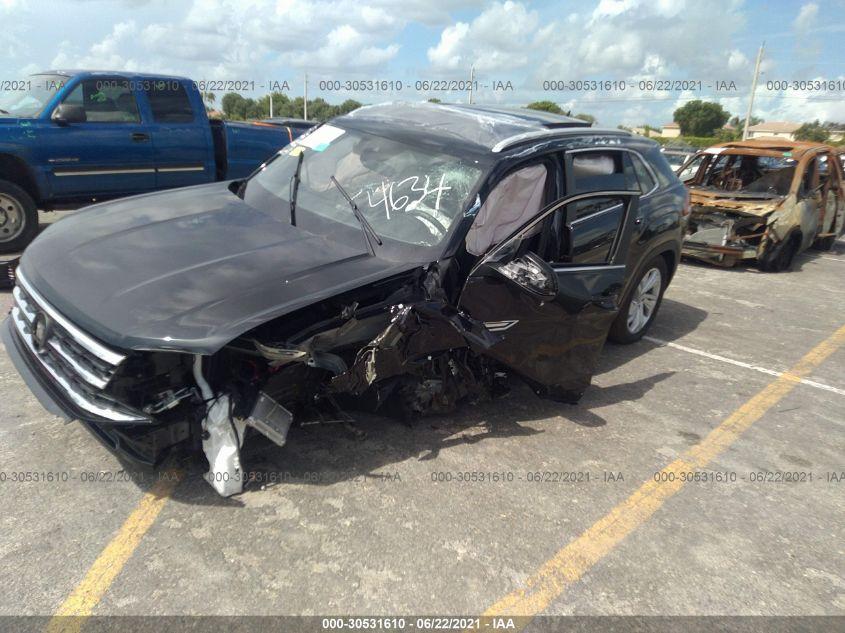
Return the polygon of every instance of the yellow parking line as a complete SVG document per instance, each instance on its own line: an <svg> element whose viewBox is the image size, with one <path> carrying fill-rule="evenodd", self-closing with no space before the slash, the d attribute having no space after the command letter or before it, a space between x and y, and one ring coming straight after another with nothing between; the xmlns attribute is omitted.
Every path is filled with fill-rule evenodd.
<svg viewBox="0 0 845 633"><path fill-rule="evenodd" d="M707 435L704 439L662 470L660 476L646 482L627 499L617 506L577 538L557 552L525 581L524 586L503 597L487 609L483 616L523 616L518 621L520 628L525 627L532 617L543 611L627 536L644 523L673 495L682 488L681 473L702 468L732 444L755 422L792 390L806 376L845 343L845 324L835 333L811 350L790 370L779 377L744 404Z"/></svg>
<svg viewBox="0 0 845 633"><path fill-rule="evenodd" d="M51 619L46 628L47 633L76 633L80 631L84 623L134 552L149 529L153 524L181 478L180 471L171 470L164 472L157 482L149 489L112 539L94 562L83 579L65 600Z"/></svg>

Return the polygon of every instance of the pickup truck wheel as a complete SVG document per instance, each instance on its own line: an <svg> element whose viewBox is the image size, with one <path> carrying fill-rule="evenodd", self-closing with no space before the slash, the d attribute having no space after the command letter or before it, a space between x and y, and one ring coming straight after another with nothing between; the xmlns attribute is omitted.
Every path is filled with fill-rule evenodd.
<svg viewBox="0 0 845 633"><path fill-rule="evenodd" d="M651 260L644 266L626 298L620 307L620 311L610 329L609 338L613 342L627 344L635 342L642 338L653 323L661 303L668 279L668 273L665 261L662 256L657 256Z"/></svg>
<svg viewBox="0 0 845 633"><path fill-rule="evenodd" d="M20 251L36 236L38 228L38 213L35 203L25 190L11 182L0 180L0 252L4 253Z"/></svg>

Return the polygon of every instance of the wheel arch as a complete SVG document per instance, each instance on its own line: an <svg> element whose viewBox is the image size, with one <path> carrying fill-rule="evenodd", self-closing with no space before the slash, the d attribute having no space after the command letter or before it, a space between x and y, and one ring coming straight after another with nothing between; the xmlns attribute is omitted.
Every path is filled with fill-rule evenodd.
<svg viewBox="0 0 845 633"><path fill-rule="evenodd" d="M10 154L0 152L0 180L6 180L21 187L36 203L40 202L42 198L36 181L29 167L24 160L17 156Z"/></svg>

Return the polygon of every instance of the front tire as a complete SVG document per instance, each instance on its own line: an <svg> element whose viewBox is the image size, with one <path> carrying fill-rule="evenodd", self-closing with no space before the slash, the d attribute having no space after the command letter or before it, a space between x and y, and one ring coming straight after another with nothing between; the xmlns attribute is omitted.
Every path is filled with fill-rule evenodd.
<svg viewBox="0 0 845 633"><path fill-rule="evenodd" d="M776 245L769 243L761 258L758 261L758 266L761 271L766 272L781 272L790 270L794 259L799 251L802 239L800 233L795 232L790 235L789 238Z"/></svg>
<svg viewBox="0 0 845 633"><path fill-rule="evenodd" d="M16 252L24 249L35 237L38 231L38 214L36 204L26 191L12 182L0 180L0 253Z"/></svg>
<svg viewBox="0 0 845 633"><path fill-rule="evenodd" d="M608 337L613 342L625 344L629 344L640 340L652 325L659 309L669 279L666 263L662 256L657 256L646 264L633 284L610 330Z"/></svg>

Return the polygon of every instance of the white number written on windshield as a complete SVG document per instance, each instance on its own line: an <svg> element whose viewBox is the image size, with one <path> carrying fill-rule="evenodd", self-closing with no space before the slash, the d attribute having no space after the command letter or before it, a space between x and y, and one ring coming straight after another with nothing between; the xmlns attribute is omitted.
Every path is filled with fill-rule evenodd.
<svg viewBox="0 0 845 633"><path fill-rule="evenodd" d="M424 178L417 176L411 176L398 181L383 181L379 184L365 187L361 191L366 191L367 199L370 208L383 207L389 220L391 211L398 212L407 208L414 209L425 200L427 206L439 212L443 194L450 191L453 187L443 185L447 174L442 174L433 188L431 178L427 174Z"/></svg>

